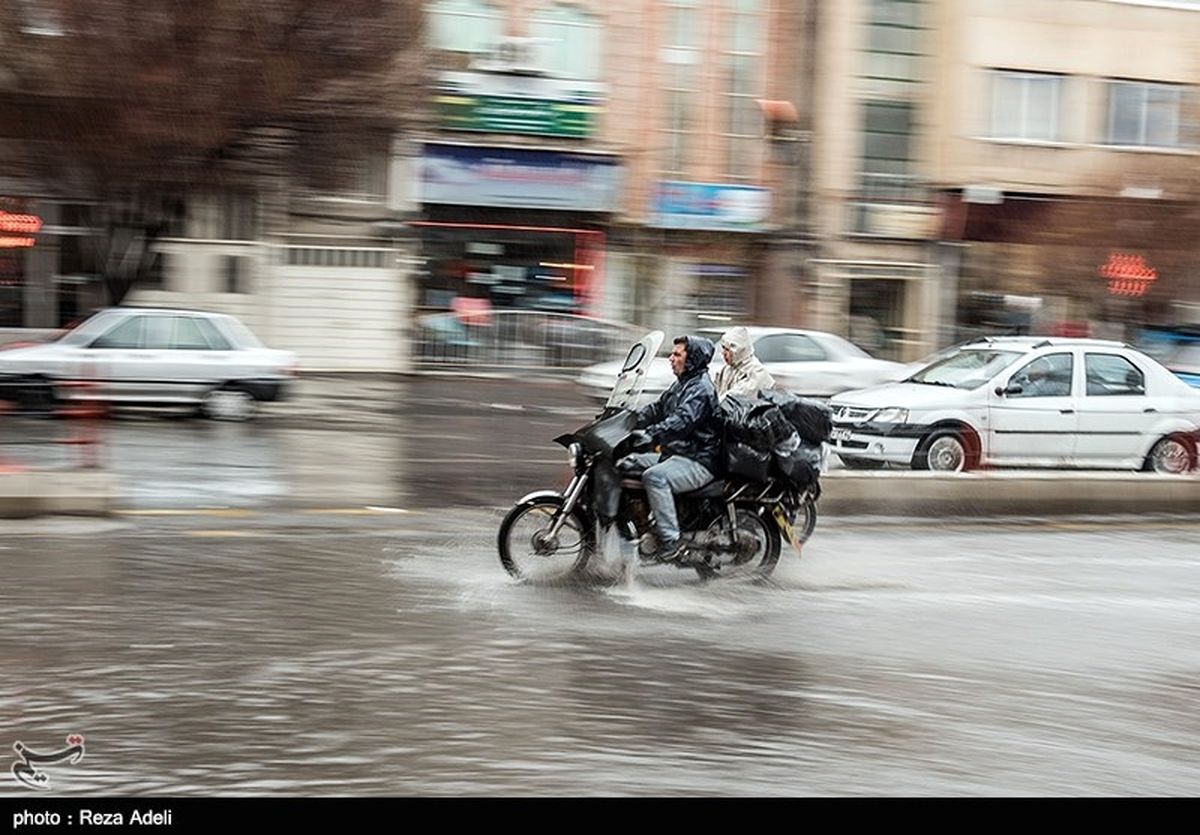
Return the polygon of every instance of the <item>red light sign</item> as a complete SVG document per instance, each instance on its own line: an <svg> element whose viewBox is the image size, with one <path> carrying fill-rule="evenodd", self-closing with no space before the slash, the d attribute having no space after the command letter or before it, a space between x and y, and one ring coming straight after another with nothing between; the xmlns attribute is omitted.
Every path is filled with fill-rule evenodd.
<svg viewBox="0 0 1200 835"><path fill-rule="evenodd" d="M40 217L34 215L10 213L0 210L0 248L14 248L33 247L36 240L31 236L41 230L42 222Z"/></svg>
<svg viewBox="0 0 1200 835"><path fill-rule="evenodd" d="M1134 297L1144 295L1151 283L1157 279L1157 272L1147 264L1143 256L1139 255L1113 252L1106 263L1099 268L1099 274L1109 281L1109 294Z"/></svg>

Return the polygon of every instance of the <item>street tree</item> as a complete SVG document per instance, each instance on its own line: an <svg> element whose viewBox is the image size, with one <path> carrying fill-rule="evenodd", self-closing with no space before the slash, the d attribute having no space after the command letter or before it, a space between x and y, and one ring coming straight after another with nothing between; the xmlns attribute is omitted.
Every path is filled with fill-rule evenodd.
<svg viewBox="0 0 1200 835"><path fill-rule="evenodd" d="M421 56L422 0L191 0L167 3L142 0L10 0L0 20L0 166L8 176L18 174L48 195L80 200L93 206L87 224L94 231L85 254L91 272L104 284L109 303L118 304L150 268L155 240L168 231L185 194L277 190L282 181L334 188L343 172L329 152L348 147L365 132L391 133L414 111L425 63Z"/></svg>

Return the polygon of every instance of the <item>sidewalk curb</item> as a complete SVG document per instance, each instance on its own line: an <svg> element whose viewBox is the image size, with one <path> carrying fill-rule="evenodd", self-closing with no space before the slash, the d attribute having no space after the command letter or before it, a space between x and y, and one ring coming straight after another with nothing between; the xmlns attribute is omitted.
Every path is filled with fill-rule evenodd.
<svg viewBox="0 0 1200 835"><path fill-rule="evenodd" d="M1013 471L948 475L916 472L866 473L836 471L823 476L819 512L823 516L896 515L925 518L960 518L1002 516L1050 517L1107 514L1196 514L1200 509L1200 477L1126 473L1081 473ZM119 510L122 497L115 475L102 470L33 470L0 473L0 518L25 518L50 515L110 516ZM286 499L274 509L286 509L293 504Z"/></svg>
<svg viewBox="0 0 1200 835"><path fill-rule="evenodd" d="M108 516L112 514L117 496L116 479L108 472L97 470L28 470L28 471L0 473L0 518L25 518L52 515Z"/></svg>
<svg viewBox="0 0 1200 835"><path fill-rule="evenodd" d="M923 472L883 473L850 473L838 471L823 476L819 512L829 516L889 513L928 517L960 517L1006 515L1050 516L1125 513L1196 513L1200 508L1200 476L1172 476L1127 472L1105 473L1081 473L1013 471L946 475Z"/></svg>

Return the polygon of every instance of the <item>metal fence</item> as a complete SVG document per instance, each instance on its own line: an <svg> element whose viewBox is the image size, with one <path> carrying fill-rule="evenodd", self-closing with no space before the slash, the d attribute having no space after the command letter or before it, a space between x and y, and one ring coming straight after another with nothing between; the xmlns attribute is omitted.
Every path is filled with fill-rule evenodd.
<svg viewBox="0 0 1200 835"><path fill-rule="evenodd" d="M576 315L522 310L482 310L467 312L440 312L418 316L414 336L413 355L416 366L424 370L455 368L570 370L605 361L623 358L633 343L647 332L647 327Z"/></svg>

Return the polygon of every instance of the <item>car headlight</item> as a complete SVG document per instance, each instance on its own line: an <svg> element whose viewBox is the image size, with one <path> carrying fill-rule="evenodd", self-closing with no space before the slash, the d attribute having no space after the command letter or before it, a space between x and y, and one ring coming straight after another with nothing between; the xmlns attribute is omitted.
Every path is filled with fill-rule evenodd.
<svg viewBox="0 0 1200 835"><path fill-rule="evenodd" d="M901 408L885 408L876 412L872 419L873 422L895 424L904 424L908 422L909 414L909 410Z"/></svg>

